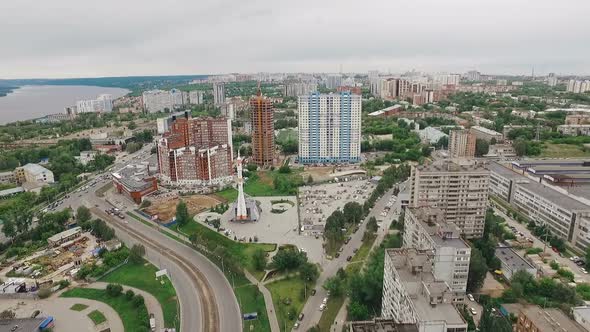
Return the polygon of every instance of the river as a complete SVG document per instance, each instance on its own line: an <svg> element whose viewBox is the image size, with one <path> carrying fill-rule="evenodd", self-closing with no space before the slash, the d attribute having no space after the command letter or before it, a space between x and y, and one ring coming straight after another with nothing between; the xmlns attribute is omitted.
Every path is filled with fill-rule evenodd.
<svg viewBox="0 0 590 332"><path fill-rule="evenodd" d="M41 117L50 114L63 113L65 107L75 105L76 101L86 99L93 99L102 94L109 94L113 96L113 99L123 96L130 92L128 89L91 86L58 86L46 85L32 86L23 86L15 90L4 97L0 97L0 124L4 124L21 120L28 120Z"/></svg>

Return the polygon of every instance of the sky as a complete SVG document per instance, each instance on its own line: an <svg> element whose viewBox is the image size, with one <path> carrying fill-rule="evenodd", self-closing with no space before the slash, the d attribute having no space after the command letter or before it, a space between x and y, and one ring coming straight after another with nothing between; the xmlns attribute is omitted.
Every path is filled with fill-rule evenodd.
<svg viewBox="0 0 590 332"><path fill-rule="evenodd" d="M475 69L488 74L530 74L533 67L538 75L550 73L582 75L590 73L590 0L298 0L294 1L276 0L102 0L98 1L72 0L19 0L2 2L0 13L0 78L50 78L152 75L182 75L271 72L357 72L372 70L396 73L414 69L429 72L463 72Z"/></svg>

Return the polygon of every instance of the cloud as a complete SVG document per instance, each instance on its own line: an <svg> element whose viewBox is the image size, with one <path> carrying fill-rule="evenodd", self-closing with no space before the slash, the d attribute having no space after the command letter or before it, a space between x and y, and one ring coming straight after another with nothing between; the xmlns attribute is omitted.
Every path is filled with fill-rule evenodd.
<svg viewBox="0 0 590 332"><path fill-rule="evenodd" d="M130 0L108 0L96 1L54 0L50 1L20 0L7 3L0 12L0 28L3 34L0 56L0 78L194 74L271 71L305 72L336 71L341 64L345 71L389 70L396 72L412 69L431 71L463 71L475 69L491 73L529 73L533 65L538 73L590 74L590 45L588 41L590 1L584 0L444 0L363 0L302 0L298 1L260 0L243 1L239 0L172 0L161 2Z"/></svg>

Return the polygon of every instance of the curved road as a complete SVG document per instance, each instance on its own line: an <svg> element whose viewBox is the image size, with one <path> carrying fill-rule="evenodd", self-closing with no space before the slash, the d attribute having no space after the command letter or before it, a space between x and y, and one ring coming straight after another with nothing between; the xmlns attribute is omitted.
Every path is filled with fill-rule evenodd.
<svg viewBox="0 0 590 332"><path fill-rule="evenodd" d="M142 243L146 248L146 258L152 263L161 269L166 269L176 290L180 305L181 331L210 331L231 332L242 331L242 320L238 303L230 284L219 268L202 255L193 249L163 234L156 229L135 221L126 223L117 218L112 218L103 211L110 209L111 205L95 195L94 191L110 181L98 178L104 174L99 174L96 178L96 185L90 188L83 193L71 193L71 197L64 200L58 208L71 207L75 211L77 207L83 205L91 209L94 215L103 219L115 229L117 237L130 247L136 243ZM149 145L136 153L139 157L149 155ZM128 162L124 161L116 164L112 169L118 169Z"/></svg>

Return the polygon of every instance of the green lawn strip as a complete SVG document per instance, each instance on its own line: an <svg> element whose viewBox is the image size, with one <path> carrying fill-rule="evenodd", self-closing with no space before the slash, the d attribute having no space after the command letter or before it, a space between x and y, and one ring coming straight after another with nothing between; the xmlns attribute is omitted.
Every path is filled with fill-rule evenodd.
<svg viewBox="0 0 590 332"><path fill-rule="evenodd" d="M95 311L90 312L87 316L92 320L95 325L98 325L106 321L107 320L103 313L97 310L93 310Z"/></svg>
<svg viewBox="0 0 590 332"><path fill-rule="evenodd" d="M155 226L151 223L147 221L142 218L131 212L127 212L125 213L134 219L135 219L150 227L151 227Z"/></svg>
<svg viewBox="0 0 590 332"><path fill-rule="evenodd" d="M176 227L183 233L189 235L193 233L198 233L209 242L212 242L224 247L235 257L239 257L243 263L242 266L244 267L256 277L260 280L262 272L255 270L252 265L252 256L256 249L260 248L267 252L271 252L275 250L276 246L275 244L260 243L245 243L237 242L218 232L202 224L195 221L192 221L181 227Z"/></svg>
<svg viewBox="0 0 590 332"><path fill-rule="evenodd" d="M82 311L89 307L88 306L88 305L77 303L78 304L74 304L71 308L70 306L70 310L78 311Z"/></svg>
<svg viewBox="0 0 590 332"><path fill-rule="evenodd" d="M267 315L265 303L263 294L259 290L257 286L250 284L233 289L238 300L242 314L256 312L258 316L257 320L243 322L243 331L245 332L250 331L271 332L269 320Z"/></svg>
<svg viewBox="0 0 590 332"><path fill-rule="evenodd" d="M105 290L81 288L74 288L61 294L61 297L72 298L83 298L102 302L108 305L116 311L123 323L125 331L136 331L145 330L145 327L149 326L149 321L144 321L140 318L143 316L138 314L139 311L145 311L147 320L147 310L144 304L141 308L138 308L123 295L116 297L111 297L107 295Z"/></svg>
<svg viewBox="0 0 590 332"><path fill-rule="evenodd" d="M236 189L232 188L228 188L221 191L214 193L216 195L224 199L229 203L233 202L237 199L238 193L238 191Z"/></svg>
<svg viewBox="0 0 590 332"><path fill-rule="evenodd" d="M364 241L359 249L354 255L351 261L353 262L362 261L366 259L369 254L374 242L376 238L376 234L372 234Z"/></svg>
<svg viewBox="0 0 590 332"><path fill-rule="evenodd" d="M265 285L271 293L279 324L281 331L291 331L307 299L304 295L306 287L303 281L297 277L289 277L289 278L273 282ZM309 298L310 292L313 287L308 285L307 288L307 295ZM285 303L286 298L290 300L290 304Z"/></svg>
<svg viewBox="0 0 590 332"><path fill-rule="evenodd" d="M137 264L129 263L122 266L101 279L100 281L111 283L115 283L132 287L143 290L153 295L161 305L164 317L164 321L165 327L172 327L179 326L178 322L177 299L176 292L170 280L166 277L162 277L160 281L155 278L155 273L159 270L153 265L148 263L144 264Z"/></svg>
<svg viewBox="0 0 590 332"><path fill-rule="evenodd" d="M569 144L557 144L545 142L540 157L553 158L571 158L588 157L590 156L590 152L584 150L583 146L579 145Z"/></svg>
<svg viewBox="0 0 590 332"><path fill-rule="evenodd" d="M333 323L345 300L345 296L339 296L337 297L335 296L328 299L327 306L322 313L320 320L318 324L320 331L329 331L331 326Z"/></svg>

